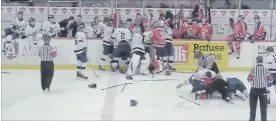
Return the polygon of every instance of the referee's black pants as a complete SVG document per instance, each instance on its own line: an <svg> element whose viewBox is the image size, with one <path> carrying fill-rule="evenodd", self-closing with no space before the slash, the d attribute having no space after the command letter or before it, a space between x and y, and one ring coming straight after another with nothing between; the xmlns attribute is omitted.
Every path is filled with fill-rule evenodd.
<svg viewBox="0 0 276 121"><path fill-rule="evenodd" d="M41 82L42 90L45 90L46 88L50 89L50 87L54 73L54 65L53 61L41 61L40 72L41 70Z"/></svg>
<svg viewBox="0 0 276 121"><path fill-rule="evenodd" d="M267 96L266 92L267 92L266 88L251 88L250 93L249 101L250 107L250 117L249 121L255 121L256 113L257 103L259 98L260 104L260 109L261 117L261 121L267 121Z"/></svg>

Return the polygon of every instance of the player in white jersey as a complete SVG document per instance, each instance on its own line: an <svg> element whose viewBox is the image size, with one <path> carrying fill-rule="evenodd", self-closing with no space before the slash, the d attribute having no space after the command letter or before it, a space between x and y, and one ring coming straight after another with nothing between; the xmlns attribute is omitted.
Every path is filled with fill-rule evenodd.
<svg viewBox="0 0 276 121"><path fill-rule="evenodd" d="M274 88L274 89L276 93L276 54L274 48L271 46L270 46L266 48L267 54L264 60L265 60L264 63L265 65L268 69L271 74L273 79L273 83L268 85L268 91L267 95L268 99L268 103L270 103L270 88L273 84Z"/></svg>
<svg viewBox="0 0 276 121"><path fill-rule="evenodd" d="M114 50L112 54L113 60L112 58L111 64L111 68L113 72L119 69L121 73L125 73L124 72L119 66L119 60L120 58L125 61L125 65L128 65L129 61L130 53L131 49L130 44L131 38L132 36L130 31L127 27L125 22L122 22L119 27L121 28L116 28L111 37L111 40L113 44L114 48Z"/></svg>
<svg viewBox="0 0 276 121"><path fill-rule="evenodd" d="M54 15L49 15L48 17L48 21L45 21L42 26L42 32L43 34L47 34L51 36L51 37L55 37L60 31L60 27L59 23L55 21Z"/></svg>
<svg viewBox="0 0 276 121"><path fill-rule="evenodd" d="M168 75L170 75L170 70L175 70L174 66L173 68L174 54L174 49L172 41L173 33L172 29L170 28L168 24L165 24L165 32L166 40L166 44L164 48L163 63L163 68L164 66L166 70L167 70L165 74Z"/></svg>
<svg viewBox="0 0 276 121"><path fill-rule="evenodd" d="M78 26L78 31L75 36L75 46L74 53L76 54L77 62L77 78L80 79L88 79L88 78L85 73L86 72L86 68L88 60L87 55L87 38L85 33L84 30L85 27L83 23Z"/></svg>
<svg viewBox="0 0 276 121"><path fill-rule="evenodd" d="M29 24L27 26L25 30L25 35L29 41L30 44L38 45L37 44L41 39L42 41L42 36L41 29L42 27L40 23L36 22L34 18L32 16L29 20Z"/></svg>
<svg viewBox="0 0 276 121"><path fill-rule="evenodd" d="M114 48L113 47L111 40L111 36L114 30L114 28L112 26L112 22L113 22L112 18L106 18L105 17L104 22L106 25L106 27L104 27L104 31L103 44L103 54L100 61L99 68L101 70L106 70L102 68L102 64L103 66L111 53L112 54Z"/></svg>
<svg viewBox="0 0 276 121"><path fill-rule="evenodd" d="M131 76L135 75L136 70L140 62L140 73L145 74L149 74L149 72L148 68L150 64L150 58L149 53L146 53L145 50L145 40L146 40L144 35L142 35L140 28L136 27L133 30L133 34L131 44L131 53L132 57L129 65L127 71L126 79L131 80L134 78Z"/></svg>
<svg viewBox="0 0 276 121"><path fill-rule="evenodd" d="M104 35L104 29L106 26L103 21L102 23L99 19L100 18L96 16L94 19L94 22L93 20L91 27L92 25L93 31L93 37L103 37Z"/></svg>
<svg viewBox="0 0 276 121"><path fill-rule="evenodd" d="M5 47L5 49L3 49L3 53L4 51L6 55L10 55L15 56L15 50L13 45L13 41L19 37L24 38L23 34L24 32L24 30L27 24L24 19L23 16L23 12L21 11L19 11L16 18L15 17L12 21L11 27L4 29L3 35L1 36L5 36L5 44L3 44Z"/></svg>

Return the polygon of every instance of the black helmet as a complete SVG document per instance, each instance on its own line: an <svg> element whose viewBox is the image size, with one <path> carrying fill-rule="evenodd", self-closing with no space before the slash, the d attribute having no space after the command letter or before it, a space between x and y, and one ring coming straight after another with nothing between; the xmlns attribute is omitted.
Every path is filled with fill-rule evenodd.
<svg viewBox="0 0 276 121"><path fill-rule="evenodd" d="M31 17L29 20L29 22L35 22L35 18Z"/></svg>
<svg viewBox="0 0 276 121"><path fill-rule="evenodd" d="M274 52L274 48L272 46L268 46L266 49L267 52Z"/></svg>
<svg viewBox="0 0 276 121"><path fill-rule="evenodd" d="M256 62L259 63L263 63L263 57L261 56L257 56L256 58Z"/></svg>

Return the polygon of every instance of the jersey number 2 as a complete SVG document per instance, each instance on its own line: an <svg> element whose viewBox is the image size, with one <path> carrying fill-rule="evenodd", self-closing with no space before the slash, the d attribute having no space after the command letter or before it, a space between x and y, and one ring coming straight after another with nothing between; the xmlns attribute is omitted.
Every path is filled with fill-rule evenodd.
<svg viewBox="0 0 276 121"><path fill-rule="evenodd" d="M125 38L125 33L121 33L121 39L124 40Z"/></svg>

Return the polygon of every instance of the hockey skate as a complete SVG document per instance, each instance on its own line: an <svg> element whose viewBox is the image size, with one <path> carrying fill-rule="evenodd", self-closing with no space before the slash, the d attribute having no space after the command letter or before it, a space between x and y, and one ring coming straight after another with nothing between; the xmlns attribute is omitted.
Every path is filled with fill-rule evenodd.
<svg viewBox="0 0 276 121"><path fill-rule="evenodd" d="M77 76L78 80L87 80L88 78L89 77L85 76L82 74L78 72L77 71Z"/></svg>

